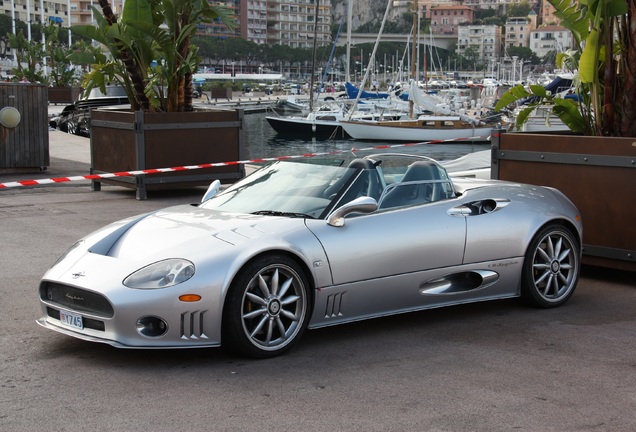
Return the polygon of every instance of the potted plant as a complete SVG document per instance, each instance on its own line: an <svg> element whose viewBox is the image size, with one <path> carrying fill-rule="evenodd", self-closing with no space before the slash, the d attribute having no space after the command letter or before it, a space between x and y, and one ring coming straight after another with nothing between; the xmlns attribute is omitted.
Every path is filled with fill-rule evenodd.
<svg viewBox="0 0 636 432"><path fill-rule="evenodd" d="M574 73L574 86L577 98L564 98L549 94L541 85L531 85L527 90L520 84L502 96L495 109L499 110L521 99L533 98L533 102L520 111L517 121L518 128L536 106L546 104L554 106L552 110L573 132L593 136L636 136L636 59L636 22L632 22L629 17L636 14L636 2L632 0L602 0L574 2L567 0L547 0L556 8L555 15L561 19L561 25L571 31L577 49L557 54L557 66Z"/></svg>
<svg viewBox="0 0 636 432"><path fill-rule="evenodd" d="M116 16L107 0L98 0L102 11L95 9L96 26L88 25L73 26L71 31L103 44L111 57L98 56L83 81L87 93L94 87L104 89L107 83L117 83L125 89L132 109L123 111L93 110L91 124L91 141L92 171L107 172L191 165L211 162L241 160L243 153L242 111L212 110L194 110L192 98L192 75L197 71L199 60L197 47L189 43L198 26L216 19L232 27L231 13L226 9L218 6L210 6L207 0L126 0L121 17ZM230 167L150 176L139 176L134 179L119 179L118 184L126 183L137 189L137 198L146 198L146 185L153 184L204 183L215 177L225 180L234 180L243 176L243 166ZM94 182L94 188L99 189L99 182Z"/></svg>
<svg viewBox="0 0 636 432"><path fill-rule="evenodd" d="M50 85L48 92L49 103L59 103L70 104L76 101L80 94L82 88L77 85L79 81L79 77L77 76L73 58L76 50L82 45L81 41L77 42L74 47L70 47L61 42L60 37L60 33L61 27L51 24L43 27L45 38L45 43L43 47L43 53L46 57L46 78Z"/></svg>
<svg viewBox="0 0 636 432"><path fill-rule="evenodd" d="M532 97L534 101L520 111L516 124L521 125L537 105L551 104L552 110L576 135L560 135L513 133L494 134L494 150L493 178L553 186L567 194L581 211L585 227L584 262L591 264L636 271L636 231L628 229L632 224L630 212L626 211L624 204L636 200L634 189L627 186L636 183L636 147L634 143L636 135L636 20L636 0L583 0L572 2L568 0L548 0L556 9L556 14L573 34L578 49L559 54L558 63L574 73L575 100L550 94L541 86L531 85L528 90L522 86L516 86L502 96L496 106L497 110L523 99Z"/></svg>

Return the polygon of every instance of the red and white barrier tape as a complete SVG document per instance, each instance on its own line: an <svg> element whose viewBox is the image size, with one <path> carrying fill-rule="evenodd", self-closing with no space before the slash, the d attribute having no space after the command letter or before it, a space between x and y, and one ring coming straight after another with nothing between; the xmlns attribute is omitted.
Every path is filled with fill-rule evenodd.
<svg viewBox="0 0 636 432"><path fill-rule="evenodd" d="M328 152L311 153L291 156L283 156L239 161L208 163L196 165L129 171L79 176L63 177L34 180L28 180L0 183L0 190L17 187L45 185L87 180L93 180L135 176L140 175L149 175L161 173L201 169L206 168L230 166L241 164L260 163L321 156L327 156L348 153L352 153L375 150L381 150L393 148L412 147L420 145L445 143L463 141L471 141L489 139L491 137L478 136L473 137L447 140L435 140L423 142L391 145L382 145L358 149L354 147L350 150L336 150Z"/></svg>

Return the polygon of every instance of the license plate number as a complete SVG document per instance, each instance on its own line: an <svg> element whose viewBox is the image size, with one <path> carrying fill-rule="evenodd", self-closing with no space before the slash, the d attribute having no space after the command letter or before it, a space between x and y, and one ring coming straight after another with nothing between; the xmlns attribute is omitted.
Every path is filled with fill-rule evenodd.
<svg viewBox="0 0 636 432"><path fill-rule="evenodd" d="M63 325L77 329L83 330L83 321L81 315L64 311L60 311L60 320Z"/></svg>

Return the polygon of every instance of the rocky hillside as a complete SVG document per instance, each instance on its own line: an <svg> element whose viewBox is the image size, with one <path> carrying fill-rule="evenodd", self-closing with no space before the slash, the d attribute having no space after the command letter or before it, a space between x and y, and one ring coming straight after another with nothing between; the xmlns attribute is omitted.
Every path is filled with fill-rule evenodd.
<svg viewBox="0 0 636 432"><path fill-rule="evenodd" d="M386 0L349 0L353 2L352 13L352 31L356 32L359 27L369 23L381 23L386 7ZM346 10L347 0L331 0L332 4L332 15L334 23L339 23L342 16L344 15L346 21L347 8ZM402 21L402 16L408 12L408 6L392 6L389 14L388 21L394 23Z"/></svg>

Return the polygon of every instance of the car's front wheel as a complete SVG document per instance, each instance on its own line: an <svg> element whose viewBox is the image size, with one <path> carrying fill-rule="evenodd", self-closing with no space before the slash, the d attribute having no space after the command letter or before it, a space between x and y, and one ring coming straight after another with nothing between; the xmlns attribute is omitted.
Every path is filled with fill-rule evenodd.
<svg viewBox="0 0 636 432"><path fill-rule="evenodd" d="M266 358L278 355L289 349L299 340L307 325L310 315L312 302L307 279L302 269L294 260L283 255L273 254L252 260L244 267L231 284L224 306L222 344L241 354L257 358Z"/></svg>
<svg viewBox="0 0 636 432"><path fill-rule="evenodd" d="M575 290L580 274L580 245L576 238L569 229L559 225L551 225L544 228L535 235L527 251L524 262L521 286L521 296L525 303L535 306L547 308L559 306L566 302Z"/></svg>

